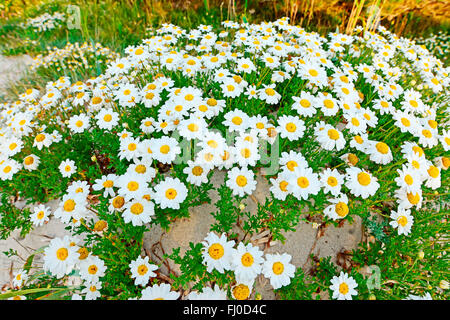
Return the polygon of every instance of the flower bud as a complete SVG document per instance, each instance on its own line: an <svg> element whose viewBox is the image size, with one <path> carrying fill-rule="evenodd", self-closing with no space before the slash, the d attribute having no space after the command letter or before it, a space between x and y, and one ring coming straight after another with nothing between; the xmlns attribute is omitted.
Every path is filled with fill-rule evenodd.
<svg viewBox="0 0 450 320"><path fill-rule="evenodd" d="M449 282L445 280L441 280L439 284L439 287L444 290L448 290L449 288Z"/></svg>

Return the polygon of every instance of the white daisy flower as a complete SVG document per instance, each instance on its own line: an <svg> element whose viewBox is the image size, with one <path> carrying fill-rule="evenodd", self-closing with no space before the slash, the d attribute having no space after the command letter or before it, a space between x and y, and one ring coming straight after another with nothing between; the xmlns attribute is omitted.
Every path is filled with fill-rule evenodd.
<svg viewBox="0 0 450 320"><path fill-rule="evenodd" d="M327 124L324 129L317 132L317 140L320 144L323 149L328 150L333 150L335 147L337 151L338 151L344 148L346 143L345 139L344 138L343 133L336 129L332 126Z"/></svg>
<svg viewBox="0 0 450 320"><path fill-rule="evenodd" d="M125 223L131 222L133 226L140 226L151 221L151 217L155 214L153 202L144 198L139 199L134 199L126 203L124 207L126 209L122 213L123 218Z"/></svg>
<svg viewBox="0 0 450 320"><path fill-rule="evenodd" d="M289 284L295 273L295 266L290 263L292 257L286 253L280 254L265 254L265 260L262 266L262 272L266 278L269 278L271 284L274 289L278 289Z"/></svg>
<svg viewBox="0 0 450 320"><path fill-rule="evenodd" d="M399 208L398 211L391 211L391 213L390 218L394 220L389 223L392 227L397 229L399 235L404 234L402 235L407 235L411 232L411 228L413 224L414 220L413 216L411 214L410 210L402 208Z"/></svg>
<svg viewBox="0 0 450 320"><path fill-rule="evenodd" d="M278 122L279 126L275 129L280 133L281 138L286 138L291 141L295 141L303 137L304 132L306 128L304 124L304 121L294 116L284 115L278 118Z"/></svg>
<svg viewBox="0 0 450 320"><path fill-rule="evenodd" d="M220 289L219 285L214 285L213 289L210 287L206 287L202 288L201 292L192 291L188 294L187 299L190 300L227 300L227 294L226 290Z"/></svg>
<svg viewBox="0 0 450 320"><path fill-rule="evenodd" d="M63 177L69 177L75 173L77 169L77 166L76 166L74 161L69 159L65 159L67 160L62 161L58 168Z"/></svg>
<svg viewBox="0 0 450 320"><path fill-rule="evenodd" d="M145 286L148 284L150 278L156 277L156 273L152 272L158 269L157 265L149 263L149 257L145 255L145 258L141 258L140 256L130 263L129 267L131 271L131 278L135 279L134 283L137 287L138 285Z"/></svg>
<svg viewBox="0 0 450 320"><path fill-rule="evenodd" d="M99 281L99 278L104 276L107 268L102 260L96 256L90 255L85 259L81 261L78 265L81 279L82 279L89 283L95 283Z"/></svg>
<svg viewBox="0 0 450 320"><path fill-rule="evenodd" d="M254 177L254 173L250 170L245 167L241 168L233 167L228 173L228 179L225 184L232 190L233 194L238 196L243 197L247 194L251 195L256 188L257 183Z"/></svg>
<svg viewBox="0 0 450 320"><path fill-rule="evenodd" d="M67 235L63 238L55 238L51 240L49 246L44 249L44 263L43 267L45 271L48 271L56 277L61 278L65 275L70 273L78 259L79 254L77 253L78 247L71 245L71 240Z"/></svg>
<svg viewBox="0 0 450 320"><path fill-rule="evenodd" d="M176 300L180 297L180 293L171 290L171 288L170 284L162 283L160 284L156 284L152 286L150 286L141 291L142 296L139 300Z"/></svg>
<svg viewBox="0 0 450 320"><path fill-rule="evenodd" d="M341 193L341 188L344 182L344 175L340 174L338 170L336 169L332 169L328 168L323 171L323 172L319 174L321 184L324 189L324 193L328 193L329 191L333 196L337 196Z"/></svg>
<svg viewBox="0 0 450 320"><path fill-rule="evenodd" d="M312 169L308 167L299 166L295 168L291 176L287 187L288 191L294 195L297 199L302 200L300 199L307 200L311 194L314 195L318 194L321 185L318 178L318 174L314 173Z"/></svg>
<svg viewBox="0 0 450 320"><path fill-rule="evenodd" d="M206 264L208 272L212 272L214 269L219 271L220 273L224 273L225 270L232 270L231 259L233 251L233 247L235 243L233 240L227 241L226 235L222 233L219 238L214 232L210 232L202 242L203 245L202 252L203 263Z"/></svg>
<svg viewBox="0 0 450 320"><path fill-rule="evenodd" d="M30 216L33 225L37 226L41 226L49 221L50 209L50 207L46 207L44 204L40 204L40 205L33 208L33 212Z"/></svg>
<svg viewBox="0 0 450 320"><path fill-rule="evenodd" d="M374 141L370 141L367 145L366 151L369 155L370 156L370 160L378 164L382 164L385 165L393 160L393 156L391 150L387 144L383 142Z"/></svg>
<svg viewBox="0 0 450 320"><path fill-rule="evenodd" d="M177 178L166 177L166 179L158 184L154 188L154 199L156 203L160 205L161 209L169 208L178 210L180 208L180 204L187 198L188 190L184 184Z"/></svg>
<svg viewBox="0 0 450 320"><path fill-rule="evenodd" d="M254 246L250 242L245 246L241 241L233 252L231 259L234 271L236 276L245 281L252 281L261 273L262 267L263 261L264 263L263 252L259 248Z"/></svg>
<svg viewBox="0 0 450 320"><path fill-rule="evenodd" d="M377 178L373 176L368 172L356 167L351 167L346 169L346 182L345 184L352 194L356 196L360 196L365 199L369 197L374 195L378 189L380 185L377 181Z"/></svg>
<svg viewBox="0 0 450 320"><path fill-rule="evenodd" d="M339 194L337 197L329 200L332 204L332 205L327 206L324 210L324 214L330 218L331 219L336 220L345 218L348 214L349 212L348 201L348 197L344 194Z"/></svg>
<svg viewBox="0 0 450 320"><path fill-rule="evenodd" d="M345 273L342 270L339 277L335 276L331 279L331 283L330 288L333 292L332 299L343 300L352 300L352 295L357 295L357 291L355 289L358 285L354 279L354 278Z"/></svg>

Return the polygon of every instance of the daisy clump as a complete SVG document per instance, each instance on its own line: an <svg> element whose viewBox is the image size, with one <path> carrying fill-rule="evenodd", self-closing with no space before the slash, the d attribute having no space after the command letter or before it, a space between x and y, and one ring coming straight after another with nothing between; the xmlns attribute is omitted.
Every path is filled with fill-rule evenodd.
<svg viewBox="0 0 450 320"><path fill-rule="evenodd" d="M448 106L449 68L422 47L381 27L371 33L358 26L349 36L338 32L322 35L289 23L288 17L257 24L224 21L219 29L204 24L190 30L165 23L146 39L126 48L122 57L96 47L82 46L76 48L105 57L105 71L87 80L61 75L41 88L31 88L20 94L18 100L5 102L0 107L0 180L2 217L0 224L3 239L18 227L25 233L58 218L72 235L53 239L43 253L45 278L33 277L30 271L16 273L15 285L23 288L32 279L71 282L75 276L80 281L70 293L75 299L209 299L249 299L258 297L257 284L265 278L275 292L288 298L292 287L304 287L303 299L327 287L332 299L368 298L372 293L360 277L338 272L334 264L319 259L310 273L322 275L308 280L297 260L280 243L279 252L266 253L273 241L285 241L287 232L294 232L300 220L321 225L321 232L328 225L339 226L360 217L371 242L349 254L352 268L388 263L382 270L392 273L390 279L408 277L413 284L425 275L409 271L402 261L416 261L410 251L427 251L429 261L437 262L444 222L449 213L442 207L430 209L430 199L439 200L448 193L449 152ZM204 241L166 253L160 240L161 253L145 246L145 233L159 227L168 231L174 222L191 217L193 207L211 204L214 221ZM382 298L388 291L407 298L410 287L396 280L395 289L378 290ZM34 206L30 209L13 209L12 201L18 196ZM268 185L266 200L255 197L263 183ZM247 200L256 202L256 212L246 212ZM53 65L48 59L40 58L34 67ZM442 263L427 263L425 268L447 269ZM46 205L51 199L59 203L53 211ZM66 62L69 69L78 68L79 62ZM267 237L261 243L254 239L261 233ZM221 172L224 180L218 182L214 174ZM218 193L218 202L211 201L213 192ZM64 49L52 55L65 57ZM175 271L171 262L181 266Z"/></svg>

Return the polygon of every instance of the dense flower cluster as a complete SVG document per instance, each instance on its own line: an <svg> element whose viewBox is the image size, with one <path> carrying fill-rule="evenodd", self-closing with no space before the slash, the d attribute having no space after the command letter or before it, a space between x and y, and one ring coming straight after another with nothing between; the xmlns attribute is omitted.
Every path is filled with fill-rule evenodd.
<svg viewBox="0 0 450 320"><path fill-rule="evenodd" d="M439 32L428 37L423 37L415 39L416 43L425 47L435 56L440 59L448 59L450 52L450 34L439 30Z"/></svg>
<svg viewBox="0 0 450 320"><path fill-rule="evenodd" d="M73 82L66 76L47 84L44 93L32 88L20 95L20 101L3 104L2 111L0 179L6 183L22 173L37 171L55 145L67 143L70 138L98 130L118 143L116 155L124 164L124 170L79 180L81 161L61 155L55 175L74 180L62 198L58 209L52 213L44 206L36 207L32 219L37 226L52 216L71 226L79 226L82 221L94 221L97 217L88 209L92 193L108 201L110 214L119 213L126 223L136 227L147 225L154 219L156 210L179 210L187 199L190 185L199 186L208 182L212 170L226 170L225 183L236 197L252 196L257 184L256 176L262 155L260 146L280 141L278 171L269 177L271 195L282 202L288 197L313 203L319 197L325 197L323 213L330 221L346 218L359 201L395 197L397 204L391 215L391 225L401 234L409 235L414 222L412 211L421 207L423 188L434 190L441 186L441 172L448 169L450 162L444 155L450 148L450 133L441 122L444 103L440 99L449 87L448 69L425 49L404 38L399 38L384 29L359 35L332 33L325 37L292 25L284 18L274 22L251 25L227 21L222 24L227 29L215 34L210 26L202 25L189 31L167 23L156 31L156 35L126 49L126 56L118 58L109 64L104 74L84 82ZM263 273L275 289L287 284L295 271L288 254L271 255L250 244L237 243L211 232L205 240L203 256L208 272L233 270L237 281L231 292L235 299L248 298L256 276ZM86 284L81 294L87 299L100 297L100 278L108 270L98 257L85 254L82 244L73 239L54 239L45 252L44 268L57 277L65 276L76 266ZM135 284L146 286L157 266L140 257L129 263ZM183 154L182 140L196 147L192 158L182 165L184 175L174 176L159 171L155 164L172 165ZM347 299L356 294L354 280L342 274L332 282L333 298ZM145 287L141 298L178 298L180 294L164 284ZM35 65L50 65L62 57L69 62L74 47L70 45ZM222 288L208 288L201 294L224 298ZM93 54L110 55L99 48L85 45L79 48ZM52 114L52 125L40 121L42 113ZM312 160L315 153L332 160L325 163ZM395 181L387 181L383 178L390 170L395 172ZM72 68L87 63L79 56ZM405 74L415 74L415 81L405 81ZM138 125L129 125L132 116ZM395 144L390 139L401 137Z"/></svg>
<svg viewBox="0 0 450 320"><path fill-rule="evenodd" d="M99 66L103 69L118 57L118 54L103 46L99 43L94 44L86 42L82 44L76 43L69 43L64 47L60 49L56 47L48 50L49 53L37 55L30 66L30 70L45 69L51 69L57 72L62 72L75 71L79 69L86 70L95 66Z"/></svg>
<svg viewBox="0 0 450 320"><path fill-rule="evenodd" d="M56 12L52 14L48 14L47 12L43 14L34 18L32 18L26 21L25 26L33 28L35 32L44 32L50 30L55 29L62 25L62 24L65 20L65 15L64 13Z"/></svg>

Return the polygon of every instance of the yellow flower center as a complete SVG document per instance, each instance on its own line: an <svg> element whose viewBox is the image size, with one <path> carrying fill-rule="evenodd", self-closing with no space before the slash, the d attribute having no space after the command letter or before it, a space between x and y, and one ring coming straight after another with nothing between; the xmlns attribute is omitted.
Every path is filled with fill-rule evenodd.
<svg viewBox="0 0 450 320"><path fill-rule="evenodd" d="M218 243L214 243L209 247L208 252L211 258L212 258L215 260L217 260L221 258L224 254L224 249L222 245Z"/></svg>
<svg viewBox="0 0 450 320"><path fill-rule="evenodd" d="M403 118L400 120L405 127L409 127L411 125L411 121L407 120L409 119Z"/></svg>
<svg viewBox="0 0 450 320"><path fill-rule="evenodd" d="M418 153L420 157L422 156L424 152L422 148L418 146L413 146L412 149L415 153Z"/></svg>
<svg viewBox="0 0 450 320"><path fill-rule="evenodd" d="M214 140L209 140L207 143L209 147L214 148L214 149L218 147L218 143Z"/></svg>
<svg viewBox="0 0 450 320"><path fill-rule="evenodd" d="M241 262L243 266L248 267L252 266L254 262L254 260L253 256L249 253L245 253L241 258Z"/></svg>
<svg viewBox="0 0 450 320"><path fill-rule="evenodd" d="M423 130L422 131L423 136L425 136L427 138L431 138L432 136L431 132L429 130L425 129Z"/></svg>
<svg viewBox="0 0 450 320"><path fill-rule="evenodd" d="M414 182L412 177L410 176L412 175L407 174L406 176L405 174L404 180L408 185L412 185L413 183Z"/></svg>
<svg viewBox="0 0 450 320"><path fill-rule="evenodd" d="M84 95L84 92L80 92L76 95L77 99L81 99Z"/></svg>
<svg viewBox="0 0 450 320"><path fill-rule="evenodd" d="M167 199L172 200L177 196L177 191L175 189L171 188L170 188L166 190L165 195Z"/></svg>
<svg viewBox="0 0 450 320"><path fill-rule="evenodd" d="M331 176L329 178L328 176L327 183L327 184L333 187L337 185L338 184L338 180L335 177Z"/></svg>
<svg viewBox="0 0 450 320"><path fill-rule="evenodd" d="M240 152L243 157L245 158L249 158L251 156L251 152L250 149L246 148L242 148Z"/></svg>
<svg viewBox="0 0 450 320"><path fill-rule="evenodd" d="M284 269L284 265L280 262L275 262L272 267L272 270L274 274L279 275L283 273Z"/></svg>
<svg viewBox="0 0 450 320"><path fill-rule="evenodd" d="M240 125L242 122L243 121L241 117L238 116L234 116L232 120L233 124L238 125Z"/></svg>
<svg viewBox="0 0 450 320"><path fill-rule="evenodd" d="M192 123L187 126L187 127L189 131L194 132L198 131L199 130L199 126L197 124L193 123Z"/></svg>
<svg viewBox="0 0 450 320"><path fill-rule="evenodd" d="M283 182L282 180L279 184L280 189L284 192L288 192L287 191L288 182L287 182L283 180Z"/></svg>
<svg viewBox="0 0 450 320"><path fill-rule="evenodd" d="M400 216L397 221L399 225L402 225L400 226L405 227L408 222L407 218L404 216Z"/></svg>
<svg viewBox="0 0 450 320"><path fill-rule="evenodd" d="M65 248L61 248L56 251L56 255L57 259L58 259L62 261L66 260L68 256L68 250Z"/></svg>
<svg viewBox="0 0 450 320"><path fill-rule="evenodd" d="M123 197L122 196L118 196L114 198L112 202L113 207L117 209L121 208L124 205L125 201Z"/></svg>
<svg viewBox="0 0 450 320"><path fill-rule="evenodd" d="M135 214L133 215L138 215L143 214L141 213L145 210L144 209L143 205L139 203L137 203L133 204L130 208L131 213Z"/></svg>
<svg viewBox="0 0 450 320"><path fill-rule="evenodd" d="M275 95L275 91L271 88L267 88L266 87L265 92L268 96L273 96Z"/></svg>
<svg viewBox="0 0 450 320"><path fill-rule="evenodd" d="M95 265L91 265L90 267L89 265L88 272L89 274L93 275L97 273L98 269L99 268Z"/></svg>
<svg viewBox="0 0 450 320"><path fill-rule="evenodd" d="M295 132L296 129L296 125L294 123L290 122L291 123L287 123L286 126L286 130L289 132Z"/></svg>
<svg viewBox="0 0 450 320"><path fill-rule="evenodd" d="M257 124L256 122L256 128L259 129L264 129L264 124L262 122L258 122Z"/></svg>
<svg viewBox="0 0 450 320"><path fill-rule="evenodd" d="M68 200L66 200L63 206L64 210L65 211L70 212L74 210L75 206L76 205L74 200L70 199Z"/></svg>
<svg viewBox="0 0 450 320"><path fill-rule="evenodd" d="M310 101L309 101L305 99L301 99L299 103L300 103L300 105L304 108L309 108L311 105Z"/></svg>
<svg viewBox="0 0 450 320"><path fill-rule="evenodd" d="M244 300L248 298L250 294L250 290L247 286L243 284L239 284L239 285L233 288L233 293L234 297L238 300Z"/></svg>
<svg viewBox="0 0 450 320"><path fill-rule="evenodd" d="M138 183L134 181L130 181L127 185L128 190L130 191L134 191L138 190L139 186L139 183Z"/></svg>
<svg viewBox="0 0 450 320"><path fill-rule="evenodd" d="M27 156L29 157L26 157L24 161L26 165L30 165L34 163L34 158L31 156Z"/></svg>
<svg viewBox="0 0 450 320"><path fill-rule="evenodd" d="M297 179L297 183L299 187L303 188L307 188L309 185L309 180L305 177L300 177Z"/></svg>
<svg viewBox="0 0 450 320"><path fill-rule="evenodd" d="M128 146L128 150L131 151L132 151L136 150L137 146L135 143L130 143Z"/></svg>
<svg viewBox="0 0 450 320"><path fill-rule="evenodd" d="M45 211L39 211L37 214L37 218L40 219L42 219L43 218L45 213L43 212Z"/></svg>
<svg viewBox="0 0 450 320"><path fill-rule="evenodd" d="M338 131L334 129L329 129L328 131L328 135L331 140L338 140L340 136Z"/></svg>
<svg viewBox="0 0 450 320"><path fill-rule="evenodd" d="M217 100L213 98L211 98L207 100L207 104L212 107L217 105Z"/></svg>
<svg viewBox="0 0 450 320"><path fill-rule="evenodd" d="M147 266L143 264L143 265L138 266L137 270L138 274L142 276L146 274L148 272L148 268Z"/></svg>
<svg viewBox="0 0 450 320"><path fill-rule="evenodd" d="M412 107L417 108L418 106L418 102L414 100L410 100L409 102Z"/></svg>
<svg viewBox="0 0 450 320"><path fill-rule="evenodd" d="M349 210L348 206L347 204L343 202L338 202L340 203L336 204L335 209L336 214L342 218L346 216L348 214Z"/></svg>
<svg viewBox="0 0 450 320"><path fill-rule="evenodd" d="M382 154L387 154L389 152L389 148L388 145L382 142L378 142L376 145L376 149Z"/></svg>
<svg viewBox="0 0 450 320"><path fill-rule="evenodd" d="M333 101L329 99L325 99L323 103L326 108L331 109L334 107L334 103Z"/></svg>
<svg viewBox="0 0 450 320"><path fill-rule="evenodd" d="M102 100L102 98L100 97L93 97L92 100L92 104L99 104Z"/></svg>
<svg viewBox="0 0 450 320"><path fill-rule="evenodd" d="M243 187L247 185L247 178L245 176L241 175L239 175L238 177L237 175L236 181L237 185L241 187Z"/></svg>
<svg viewBox="0 0 450 320"><path fill-rule="evenodd" d="M437 122L434 120L430 120L432 119L428 120L428 124L429 124L431 128L436 129L437 127Z"/></svg>
<svg viewBox="0 0 450 320"><path fill-rule="evenodd" d="M431 165L427 171L429 175L433 178L437 178L439 175L439 169L436 167L432 165Z"/></svg>
<svg viewBox="0 0 450 320"><path fill-rule="evenodd" d="M45 139L45 135L43 134L38 134L35 139L37 142L41 142Z"/></svg>
<svg viewBox="0 0 450 320"><path fill-rule="evenodd" d="M192 170L193 175L198 176L202 175L203 171L203 168L199 166L195 166Z"/></svg>
<svg viewBox="0 0 450 320"><path fill-rule="evenodd" d="M170 147L168 145L164 145L160 147L160 152L164 154L168 154L170 150Z"/></svg>
<svg viewBox="0 0 450 320"><path fill-rule="evenodd" d="M344 282L340 284L339 287L339 291L342 295L346 295L349 291L349 289L348 285Z"/></svg>
<svg viewBox="0 0 450 320"><path fill-rule="evenodd" d="M317 71L314 69L310 69L309 72L310 75L314 77L318 76L318 71Z"/></svg>
<svg viewBox="0 0 450 320"><path fill-rule="evenodd" d="M357 178L358 182L362 185L365 186L369 185L371 181L370 175L364 172L359 172Z"/></svg>
<svg viewBox="0 0 450 320"><path fill-rule="evenodd" d="M407 198L409 202L413 205L415 205L419 203L420 199L420 194L418 193L415 194L411 193L407 193Z"/></svg>
<svg viewBox="0 0 450 320"><path fill-rule="evenodd" d="M106 114L103 118L104 121L106 122L110 122L112 120L112 116L110 114Z"/></svg>

